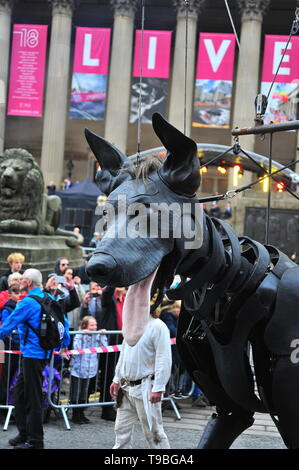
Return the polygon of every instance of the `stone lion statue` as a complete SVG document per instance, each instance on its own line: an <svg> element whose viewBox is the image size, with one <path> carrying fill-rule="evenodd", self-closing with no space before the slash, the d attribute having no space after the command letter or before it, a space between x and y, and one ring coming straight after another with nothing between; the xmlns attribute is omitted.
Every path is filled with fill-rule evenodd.
<svg viewBox="0 0 299 470"><path fill-rule="evenodd" d="M40 235L63 235L67 237L66 243L70 246L74 246L83 243L83 235L64 230L58 228L61 212L61 199L57 196L49 196L45 193L43 176L41 171L33 156L27 151L23 149L8 149L0 157L0 233L11 233Z"/></svg>

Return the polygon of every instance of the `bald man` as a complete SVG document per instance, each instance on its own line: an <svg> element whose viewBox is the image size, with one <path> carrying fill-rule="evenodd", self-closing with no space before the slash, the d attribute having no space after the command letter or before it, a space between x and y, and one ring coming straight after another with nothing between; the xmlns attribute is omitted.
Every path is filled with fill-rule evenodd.
<svg viewBox="0 0 299 470"><path fill-rule="evenodd" d="M17 327L20 339L20 346L22 354L21 368L15 389L15 416L19 434L8 442L17 449L44 449L43 428L42 392L43 370L52 352L46 351L39 345L39 337L33 330L39 330L41 315L41 306L38 301L30 296L33 295L41 298L48 294L41 289L42 277L41 272L36 269L27 269L22 276L20 283L20 289L25 290L28 294L23 300L18 303L15 309L2 325L0 329L0 339L4 339L7 336ZM69 338L68 324L65 317L65 327L64 336L61 345L62 350L68 346L70 337ZM28 323L32 328L28 327Z"/></svg>

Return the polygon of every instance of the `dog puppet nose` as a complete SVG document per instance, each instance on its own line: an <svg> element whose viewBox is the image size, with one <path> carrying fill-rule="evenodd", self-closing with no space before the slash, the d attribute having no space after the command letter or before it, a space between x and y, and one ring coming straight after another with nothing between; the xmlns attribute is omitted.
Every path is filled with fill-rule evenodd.
<svg viewBox="0 0 299 470"><path fill-rule="evenodd" d="M86 271L89 277L93 280L101 284L106 285L111 277L115 268L116 268L117 264L111 255L103 253L98 253L93 255L86 267Z"/></svg>

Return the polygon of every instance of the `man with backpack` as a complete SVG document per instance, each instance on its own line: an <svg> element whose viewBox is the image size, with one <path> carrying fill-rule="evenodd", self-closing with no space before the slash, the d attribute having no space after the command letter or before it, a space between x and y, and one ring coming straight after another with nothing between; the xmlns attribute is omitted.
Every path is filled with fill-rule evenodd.
<svg viewBox="0 0 299 470"><path fill-rule="evenodd" d="M20 339L20 347L22 355L21 371L15 389L15 416L19 434L8 442L16 449L40 449L44 447L43 435L42 382L43 378L42 373L54 348L60 348L61 352L65 351L70 341L67 318L53 297L41 289L42 273L36 269L27 269L23 274L20 284L20 288L26 290L28 294L16 307L9 317L0 328L0 339L5 339L17 326Z"/></svg>

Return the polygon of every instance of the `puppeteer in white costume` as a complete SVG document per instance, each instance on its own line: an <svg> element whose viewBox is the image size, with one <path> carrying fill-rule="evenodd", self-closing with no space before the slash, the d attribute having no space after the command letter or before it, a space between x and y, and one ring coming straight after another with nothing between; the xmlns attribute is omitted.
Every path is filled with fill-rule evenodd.
<svg viewBox="0 0 299 470"><path fill-rule="evenodd" d="M116 367L115 374L111 388L112 395L118 393L118 406L115 427L116 440L113 449L132 448L132 436L134 425L139 421L150 449L166 449L170 448L168 440L163 428L161 405L161 399L167 383L170 377L172 360L170 337L168 328L161 320L150 315L143 334L137 343L131 347L124 339L118 363Z"/></svg>

